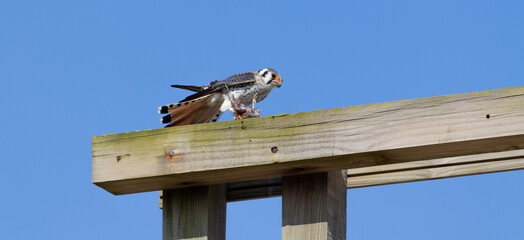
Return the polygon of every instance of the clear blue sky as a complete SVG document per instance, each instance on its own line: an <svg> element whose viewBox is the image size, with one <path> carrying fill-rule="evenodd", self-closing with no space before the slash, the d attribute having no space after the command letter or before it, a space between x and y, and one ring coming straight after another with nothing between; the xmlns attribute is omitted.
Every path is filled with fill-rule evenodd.
<svg viewBox="0 0 524 240"><path fill-rule="evenodd" d="M181 100L187 92L170 88L170 84L203 84L236 73L270 67L277 69L285 80L283 87L275 90L259 106L263 115L297 112L524 85L524 1L234 1L223 2L187 1L24 1L0 1L0 187L0 239L161 239L161 212L158 208L158 192L114 196L91 184L91 137L95 135L160 128L157 106ZM524 171L511 172L348 190L348 236L352 239L524 239ZM281 232L281 197L228 204L227 239L279 239ZM221 120L231 120L232 116L225 114Z"/></svg>

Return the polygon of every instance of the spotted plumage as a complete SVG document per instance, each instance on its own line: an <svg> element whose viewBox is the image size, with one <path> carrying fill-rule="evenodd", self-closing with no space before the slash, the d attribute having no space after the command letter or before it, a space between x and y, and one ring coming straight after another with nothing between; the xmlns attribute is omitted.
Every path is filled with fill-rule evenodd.
<svg viewBox="0 0 524 240"><path fill-rule="evenodd" d="M264 100L274 87L280 87L282 83L282 78L279 73L269 67L258 71L235 74L223 80L219 80L211 82L206 86L182 85L173 85L171 86L196 92L177 103L167 105L159 107L159 113L166 114L161 120L162 123L167 123L166 127L211 122L215 122L219 119L223 112L229 110L233 112L236 119L259 116L260 110L254 108L255 103Z"/></svg>

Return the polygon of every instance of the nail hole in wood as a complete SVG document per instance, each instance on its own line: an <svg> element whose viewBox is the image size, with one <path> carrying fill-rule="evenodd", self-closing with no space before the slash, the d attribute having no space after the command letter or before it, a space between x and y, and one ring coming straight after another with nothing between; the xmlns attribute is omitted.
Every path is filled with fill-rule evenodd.
<svg viewBox="0 0 524 240"><path fill-rule="evenodd" d="M278 148L275 146L271 148L271 152L273 153L277 153L278 152Z"/></svg>
<svg viewBox="0 0 524 240"><path fill-rule="evenodd" d="M488 119L490 119L490 114L487 114L486 117Z"/></svg>

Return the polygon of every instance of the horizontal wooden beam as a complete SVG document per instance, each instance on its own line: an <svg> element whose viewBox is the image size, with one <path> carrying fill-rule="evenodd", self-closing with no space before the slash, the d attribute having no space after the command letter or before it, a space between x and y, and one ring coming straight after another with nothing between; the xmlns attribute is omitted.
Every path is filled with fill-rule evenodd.
<svg viewBox="0 0 524 240"><path fill-rule="evenodd" d="M398 183L402 183L447 178L489 173L524 169L524 150L507 151L445 158L426 160L359 168L347 169L347 188L356 188ZM228 184L228 202L271 197L282 196L281 182L281 178L273 178L234 183Z"/></svg>
<svg viewBox="0 0 524 240"><path fill-rule="evenodd" d="M509 151L471 155L438 159L396 164L354 169L348 169L347 188L353 188L364 187L388 184L409 182L438 179L488 173L524 169L524 150Z"/></svg>
<svg viewBox="0 0 524 240"><path fill-rule="evenodd" d="M312 173L343 169L353 169L456 157L524 149L524 87L511 88L365 105L249 119L107 135L93 137L93 182L113 194L123 194L165 189L199 186ZM385 184L389 181L376 182L360 179L372 185Z"/></svg>

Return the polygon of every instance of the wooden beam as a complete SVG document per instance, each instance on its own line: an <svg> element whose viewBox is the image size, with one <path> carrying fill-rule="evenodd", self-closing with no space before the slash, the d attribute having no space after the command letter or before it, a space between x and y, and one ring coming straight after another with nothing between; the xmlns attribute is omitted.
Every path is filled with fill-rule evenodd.
<svg viewBox="0 0 524 240"><path fill-rule="evenodd" d="M335 171L296 176L284 177L282 181L282 240L301 239L321 240L334 239L346 239L346 175L345 171L337 170Z"/></svg>
<svg viewBox="0 0 524 240"><path fill-rule="evenodd" d="M524 87L502 89L349 107L208 124L202 124L99 136L93 137L93 182L113 194L123 194L174 188L199 186L312 173L343 169L350 169L495 152L524 149Z"/></svg>
<svg viewBox="0 0 524 240"><path fill-rule="evenodd" d="M410 162L349 169L347 171L347 188L356 188L398 183L421 181L464 176L489 173L524 169L524 150L507 151L479 154L437 159ZM282 195L280 178L274 178L272 179L265 179L228 184L228 186L242 186L234 188L228 188L228 201L237 201L269 197L274 197ZM270 181L270 185L264 184Z"/></svg>
<svg viewBox="0 0 524 240"><path fill-rule="evenodd" d="M225 240L226 216L226 187L224 183L219 185L205 186L172 190L164 190L162 194L163 206L163 240L186 239L217 240Z"/></svg>
<svg viewBox="0 0 524 240"><path fill-rule="evenodd" d="M429 180L463 176L489 173L514 170L524 169L524 150L509 151L471 155L430 160L378 166L353 169L347 169L348 176L347 183L347 188L354 188L399 183Z"/></svg>

